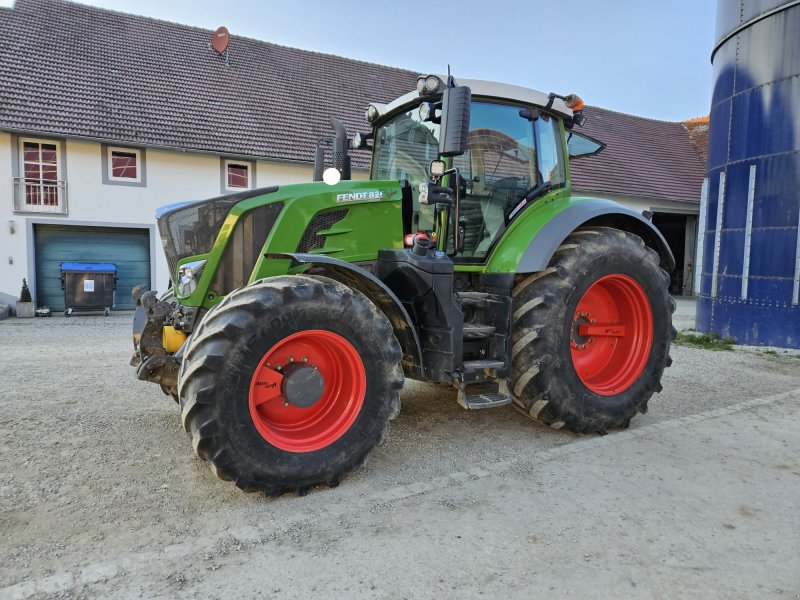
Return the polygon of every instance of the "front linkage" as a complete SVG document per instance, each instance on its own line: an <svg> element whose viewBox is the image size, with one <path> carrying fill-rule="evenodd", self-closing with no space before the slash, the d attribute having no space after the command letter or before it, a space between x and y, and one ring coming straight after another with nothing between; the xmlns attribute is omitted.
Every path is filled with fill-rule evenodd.
<svg viewBox="0 0 800 600"><path fill-rule="evenodd" d="M133 333L134 353L129 364L137 368L137 379L158 383L163 391L178 401L178 375L185 342L195 323L202 309L179 305L170 292L165 293L160 300L156 291L144 291L144 286L138 286L131 292L137 306L133 322Z"/></svg>

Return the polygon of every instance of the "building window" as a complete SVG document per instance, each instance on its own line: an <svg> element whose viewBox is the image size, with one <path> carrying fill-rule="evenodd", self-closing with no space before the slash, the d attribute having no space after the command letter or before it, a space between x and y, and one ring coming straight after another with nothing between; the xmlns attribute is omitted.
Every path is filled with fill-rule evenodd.
<svg viewBox="0 0 800 600"><path fill-rule="evenodd" d="M108 181L119 182L137 183L141 182L141 165L142 159L140 150L134 149L107 147L108 157L107 156Z"/></svg>
<svg viewBox="0 0 800 600"><path fill-rule="evenodd" d="M20 211L50 212L61 213L66 210L65 197L66 184L61 179L61 143L57 141L21 138L19 142L20 156L20 176L14 178L14 192L15 210Z"/></svg>
<svg viewBox="0 0 800 600"><path fill-rule="evenodd" d="M252 163L244 161L229 160L225 160L223 168L223 180L224 189L234 191L251 188L252 180Z"/></svg>

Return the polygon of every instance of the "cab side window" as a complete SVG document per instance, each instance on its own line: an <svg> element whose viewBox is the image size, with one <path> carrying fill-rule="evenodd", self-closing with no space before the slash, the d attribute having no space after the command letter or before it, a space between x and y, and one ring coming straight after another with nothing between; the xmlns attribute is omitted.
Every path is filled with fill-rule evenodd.
<svg viewBox="0 0 800 600"><path fill-rule="evenodd" d="M554 186L561 184L565 181L565 177L563 161L562 139L558 120L542 112L534 124L538 156L537 166L540 176L540 182L549 182Z"/></svg>

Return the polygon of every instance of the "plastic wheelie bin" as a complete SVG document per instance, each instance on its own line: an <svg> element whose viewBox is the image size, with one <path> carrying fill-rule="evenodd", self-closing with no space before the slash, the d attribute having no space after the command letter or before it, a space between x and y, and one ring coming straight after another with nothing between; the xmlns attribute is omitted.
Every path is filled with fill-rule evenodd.
<svg viewBox="0 0 800 600"><path fill-rule="evenodd" d="M114 306L117 266L111 263L88 263L66 262L60 264L61 272L61 284L65 299L65 316L69 316L75 311L104 311L106 317Z"/></svg>

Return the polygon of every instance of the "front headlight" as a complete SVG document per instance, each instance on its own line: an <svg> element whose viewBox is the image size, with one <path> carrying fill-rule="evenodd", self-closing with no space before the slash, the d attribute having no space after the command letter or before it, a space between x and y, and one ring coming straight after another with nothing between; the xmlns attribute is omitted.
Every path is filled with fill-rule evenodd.
<svg viewBox="0 0 800 600"><path fill-rule="evenodd" d="M201 274L207 261L205 260L200 260L184 263L178 270L178 292L180 296L190 296L195 290Z"/></svg>

